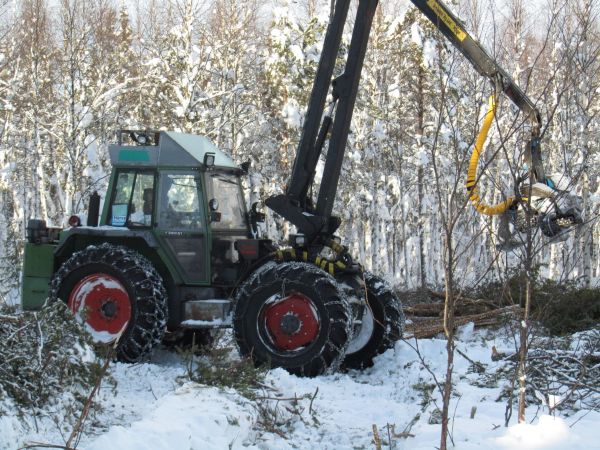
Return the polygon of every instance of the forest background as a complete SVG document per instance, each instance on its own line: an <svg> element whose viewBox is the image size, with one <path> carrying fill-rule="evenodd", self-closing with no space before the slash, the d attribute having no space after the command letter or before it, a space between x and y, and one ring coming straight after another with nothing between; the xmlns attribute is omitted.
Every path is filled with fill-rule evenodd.
<svg viewBox="0 0 600 450"><path fill-rule="evenodd" d="M289 177L332 3L313 0L262 2L254 0L152 0L148 1L86 0L0 1L0 302L16 302L27 219L44 217L51 225L62 226L70 214L85 213L89 196L95 190L104 195L110 169L106 151L120 127L174 130L206 135L238 162L252 161L251 174L246 185L251 202L282 191ZM466 164L492 88L411 5L405 0L382 2L375 17L334 211L344 219L339 233L359 260L402 290L444 285L444 211L463 207L453 227L457 280L465 286L509 276L522 264L521 250L498 251L498 221L466 208ZM534 262L538 275L561 283L569 279L589 288L600 278L598 209L600 192L599 158L600 102L598 0L508 0L484 2L461 0L448 3L474 35L539 106L544 124L542 147L547 169L561 188L572 189L582 197L586 224L562 243L549 245L538 236ZM491 203L513 194L514 179L523 173L522 157L529 134L529 123L504 99L481 164L480 189ZM289 227L267 211L266 234L284 240Z"/></svg>

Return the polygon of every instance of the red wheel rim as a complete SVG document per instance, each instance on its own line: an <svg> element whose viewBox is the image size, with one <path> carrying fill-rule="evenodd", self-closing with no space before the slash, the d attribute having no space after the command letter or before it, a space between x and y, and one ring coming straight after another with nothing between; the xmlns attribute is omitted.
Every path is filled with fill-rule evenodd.
<svg viewBox="0 0 600 450"><path fill-rule="evenodd" d="M106 343L114 342L126 327L131 318L131 306L129 295L123 285L113 276L103 273L94 273L85 277L77 283L69 295L68 306L77 318L84 323L86 329L91 333L95 342Z"/></svg>
<svg viewBox="0 0 600 450"><path fill-rule="evenodd" d="M267 306L263 311L265 328L274 345L279 349L289 351L294 351L299 350L311 343L316 339L320 329L320 320L316 309L312 301L307 297L299 293L293 293Z"/></svg>

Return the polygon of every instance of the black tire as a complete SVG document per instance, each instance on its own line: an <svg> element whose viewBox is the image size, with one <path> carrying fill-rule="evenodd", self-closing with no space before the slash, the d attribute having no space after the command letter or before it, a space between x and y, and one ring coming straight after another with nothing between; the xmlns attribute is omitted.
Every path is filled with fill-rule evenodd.
<svg viewBox="0 0 600 450"><path fill-rule="evenodd" d="M117 359L124 362L135 362L140 360L162 341L166 329L167 309L167 294L161 277L149 261L139 253L126 247L105 243L97 246L92 245L72 255L53 276L50 292L50 301L61 300L69 304L70 296L75 296L86 279L105 275L111 280L116 280L126 292L125 300L113 308L113 316L104 319L107 323L115 317L124 321L116 351ZM86 313L83 318L90 327L90 315L104 315L104 303L99 310L91 314ZM123 320L118 315L120 310L127 307L127 302L130 309ZM106 303L115 301L107 297Z"/></svg>
<svg viewBox="0 0 600 450"><path fill-rule="evenodd" d="M281 367L293 374L310 377L333 372L339 368L351 335L351 309L345 295L333 277L313 265L299 262L274 263L269 262L257 270L240 286L235 299L233 322L235 336L241 355L245 357L251 357L257 366ZM270 320L274 317L272 312L274 307L286 309L298 297L303 303L302 309L308 304L306 311L312 311L310 320L300 314L301 320L292 306L289 311L278 315L282 318L278 324L283 329L284 318L296 316L295 329L288 329L286 337L295 342L308 334L311 340L292 349L283 348L276 341L282 337L276 338L269 326Z"/></svg>
<svg viewBox="0 0 600 450"><path fill-rule="evenodd" d="M393 347L396 341L402 338L404 326L404 316L401 303L390 287L380 278L370 273L364 272L364 285L361 281L358 288L354 286L356 297L364 301L365 295L364 289L366 284L367 303L364 310L366 315L363 326L366 328L361 336L360 330L355 330L353 339L350 343L342 366L347 369L361 369L372 366L374 357Z"/></svg>

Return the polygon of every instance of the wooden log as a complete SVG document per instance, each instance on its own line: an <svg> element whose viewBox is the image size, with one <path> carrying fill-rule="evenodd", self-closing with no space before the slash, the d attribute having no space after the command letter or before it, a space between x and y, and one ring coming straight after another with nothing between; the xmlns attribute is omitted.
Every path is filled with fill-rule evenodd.
<svg viewBox="0 0 600 450"><path fill-rule="evenodd" d="M407 316L434 317L441 316L444 310L444 303L422 303L404 307L403 310ZM496 307L486 303L457 303L455 309L455 314L460 316L463 315L468 315L477 314L496 309Z"/></svg>
<svg viewBox="0 0 600 450"><path fill-rule="evenodd" d="M491 300L481 299L474 299L462 297L458 297L456 301L455 314L460 316L478 314L493 310L501 307ZM409 316L434 317L441 316L444 310L444 303L435 302L437 303L420 303L404 307L405 314ZM441 292L429 291L435 298L445 299L445 293Z"/></svg>
<svg viewBox="0 0 600 450"><path fill-rule="evenodd" d="M466 324L472 322L477 326L486 326L498 324L503 317L510 316L515 316L521 313L521 309L518 305L514 305L485 312L484 313L455 317L455 328ZM415 337L416 338L426 338L433 337L444 331L443 323L443 319L429 319L408 324L405 329L405 338Z"/></svg>
<svg viewBox="0 0 600 450"><path fill-rule="evenodd" d="M433 303L429 304L424 303L420 304L417 304L403 308L405 314L415 316L436 316L440 314L444 309L444 305L441 303Z"/></svg>

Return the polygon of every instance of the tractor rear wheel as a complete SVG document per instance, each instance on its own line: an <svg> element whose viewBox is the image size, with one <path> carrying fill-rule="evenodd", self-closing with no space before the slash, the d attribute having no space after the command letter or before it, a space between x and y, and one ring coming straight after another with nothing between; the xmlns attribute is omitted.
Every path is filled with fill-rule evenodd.
<svg viewBox="0 0 600 450"><path fill-rule="evenodd" d="M260 268L241 285L236 296L233 323L235 336L241 355L251 357L256 365L267 365L271 367L282 367L291 373L303 376L315 376L337 370L344 356L346 347L351 336L351 309L345 295L333 277L309 263L291 262L278 264L270 262Z"/></svg>
<svg viewBox="0 0 600 450"><path fill-rule="evenodd" d="M370 273L364 272L364 282L352 283L355 295L362 305L355 319L358 325L355 329L353 338L349 344L343 364L344 368L355 369L361 369L372 366L374 357L393 347L396 341L402 337L404 326L404 316L401 303L390 287L380 278ZM364 300L366 295L366 305Z"/></svg>
<svg viewBox="0 0 600 450"><path fill-rule="evenodd" d="M106 243L98 246L91 245L81 251L75 253L61 266L52 279L50 294L50 301L59 299L65 302L97 344L112 344L118 339L116 354L118 361L134 362L139 360L151 351L154 346L161 342L166 328L167 304L167 296L162 279L150 262L142 255L126 247Z"/></svg>

